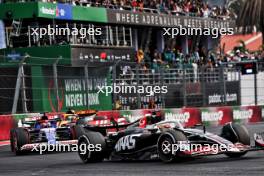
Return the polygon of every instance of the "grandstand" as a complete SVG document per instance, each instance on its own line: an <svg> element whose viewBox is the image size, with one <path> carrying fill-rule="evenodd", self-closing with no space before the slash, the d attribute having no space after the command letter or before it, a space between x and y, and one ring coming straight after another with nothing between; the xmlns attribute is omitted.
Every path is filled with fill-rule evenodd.
<svg viewBox="0 0 264 176"><path fill-rule="evenodd" d="M121 109L149 108L150 102L154 102L156 108L190 106L209 106L209 96L219 95L223 96L236 94L236 98L229 102L225 99L212 105L240 105L239 78L239 71L236 67L226 68L220 66L224 59L224 55L218 52L218 46L220 38L204 35L179 35L174 38L163 35L163 28L179 27L208 28L235 28L233 16L224 6L214 5L210 2L199 0L141 0L118 0L114 1L108 0L78 0L72 1L68 0L52 1L7 1L0 4L0 18L3 22L0 45L4 49L0 50L1 73L0 79L3 84L1 88L0 102L6 105L1 107L0 112L8 112L11 108L13 113L19 112L54 111L64 111L69 108L80 109L88 108L105 110L114 109L116 102L122 104ZM156 94L149 96L142 94L112 94L108 96L104 94L97 94L98 86L121 85L128 84L138 85L170 85L167 96ZM58 32L40 34L40 30L52 28ZM216 89L220 84L225 84L224 89ZM63 29L67 29L71 32L66 35ZM234 86L228 85L235 81ZM77 34L71 33L74 29ZM195 89L189 89L194 85ZM211 92L205 89L209 88Z"/></svg>

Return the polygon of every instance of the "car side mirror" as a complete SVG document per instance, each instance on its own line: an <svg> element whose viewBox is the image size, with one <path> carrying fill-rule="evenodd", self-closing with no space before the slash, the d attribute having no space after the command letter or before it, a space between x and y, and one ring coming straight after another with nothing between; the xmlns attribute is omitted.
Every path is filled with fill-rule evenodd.
<svg viewBox="0 0 264 176"><path fill-rule="evenodd" d="M194 127L203 127L203 133L206 133L206 128L204 124L200 123L199 124L195 124Z"/></svg>

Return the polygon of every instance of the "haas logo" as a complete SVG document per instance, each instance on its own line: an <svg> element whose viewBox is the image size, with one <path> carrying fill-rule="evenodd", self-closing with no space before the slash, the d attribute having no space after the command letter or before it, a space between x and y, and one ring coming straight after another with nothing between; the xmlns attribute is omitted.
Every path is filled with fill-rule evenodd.
<svg viewBox="0 0 264 176"><path fill-rule="evenodd" d="M134 149L135 147L136 142L135 138L141 135L142 134L138 134L136 135L131 135L125 136L119 139L115 146L115 150L118 152L122 150L127 150Z"/></svg>

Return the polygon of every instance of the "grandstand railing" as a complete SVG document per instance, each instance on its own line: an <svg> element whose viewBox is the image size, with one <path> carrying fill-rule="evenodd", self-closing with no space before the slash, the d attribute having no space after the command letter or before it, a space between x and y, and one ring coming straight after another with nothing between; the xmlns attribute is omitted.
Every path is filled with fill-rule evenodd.
<svg viewBox="0 0 264 176"><path fill-rule="evenodd" d="M92 24L72 23L61 23L55 25L57 26L50 25L50 28L57 29L62 32L59 36L54 33L46 34L41 36L35 34L32 30L37 28L42 29L48 29L48 25L29 26L21 27L19 36L13 36L12 33L13 30L12 27L6 27L6 42L8 47L20 47L42 46L58 44L67 44L87 46L121 46L132 47L132 28L123 26L96 25ZM95 28L100 28L102 35L91 35L87 34L88 30L93 29L97 29ZM73 35L74 28L78 30L78 35ZM62 33L67 30L70 32L70 35ZM37 31L40 32L40 30ZM86 30L86 32L83 31Z"/></svg>
<svg viewBox="0 0 264 176"><path fill-rule="evenodd" d="M131 67L124 72L119 74L113 82L118 85L132 85L139 86L137 85L150 86L160 86L165 85L169 87L174 87L180 89L179 92L183 93L174 96L179 96L178 99L182 99L183 103L179 106L200 106L204 105L207 106L205 101L208 101L203 97L206 93L203 87L207 84L219 84L224 86L220 88L224 96L227 94L225 86L227 82L240 82L240 73L239 69L235 68L221 67L215 68L211 68L199 67L195 69L191 68L185 69L167 69L161 67L159 70L134 68ZM165 99L169 99L173 97L166 97L162 95L158 94L151 97L142 94L132 97L142 100L144 96L148 100L152 98L160 101L158 104L159 107L166 107ZM186 92L185 87L186 85L193 86L198 86L201 92L196 94ZM114 96L114 101L118 100L118 96ZM142 106L142 102L139 102L141 108ZM129 107L125 107L124 109L129 109ZM224 101L222 105L226 105ZM119 95L119 98L123 96ZM129 94L124 96L130 96Z"/></svg>
<svg viewBox="0 0 264 176"><path fill-rule="evenodd" d="M122 109L127 110L127 109L148 108L150 101L155 101L155 108L167 108L172 106L166 106L166 101L175 98L182 102L175 105L174 107L181 107L208 106L206 98L205 99L206 91L205 86L212 84L221 86L216 87L225 96L231 92L226 92L226 85L234 83L237 85L241 83L241 75L240 70L236 67L224 67L211 68L199 67L192 69L169 69L161 67L159 70L145 69L140 68L139 64L136 63L129 65L114 63L109 68L104 66L105 71L98 71L104 68L91 68L86 65L76 67L68 66L56 63L43 65L44 64L27 64L26 61L22 64L17 65L24 68L23 73L18 74L18 68L14 67L10 68L3 64L4 67L1 67L0 78L1 83L0 90L0 100L3 106L10 106L15 102L14 95L16 91L18 93L16 105L24 108L18 112L32 112L34 103L45 101L49 101L48 97L44 97L41 99L31 96L33 92L47 92L47 86L36 85L32 86L32 79L36 79L51 80L58 83L57 87L53 85L50 89L54 94L62 89L61 88L64 79L68 79L87 80L90 86L94 84L94 80L103 73L109 72L109 84L114 85L132 85L137 86L141 85L146 86L168 86L168 91L174 91L180 93L167 96L164 94L154 94L148 97L145 93L125 94L112 94L112 104L118 100L122 100L122 98L127 101L122 101ZM251 77L246 77L243 79L248 79L252 85L245 85L244 89L248 89L249 92L257 92L255 96L258 100L258 95L264 94L260 91L263 90L263 77L256 77L255 80ZM46 71L45 70L46 75L36 75L31 73L31 67L33 66L45 67ZM244 97L238 97L238 99L245 98L254 98L254 95L244 95ZM87 74L86 70L95 70L94 74ZM227 102L223 102L217 105L227 105ZM21 85L17 86L18 77ZM51 58L35 58L38 59L53 59ZM136 105L132 106L133 101ZM254 81L260 84L254 84ZM90 108L88 104L86 108ZM48 82L43 84L49 84ZM88 91L84 93L90 93ZM123 68L129 66L125 69ZM91 93L96 93L95 91ZM112 108L114 109L114 104Z"/></svg>

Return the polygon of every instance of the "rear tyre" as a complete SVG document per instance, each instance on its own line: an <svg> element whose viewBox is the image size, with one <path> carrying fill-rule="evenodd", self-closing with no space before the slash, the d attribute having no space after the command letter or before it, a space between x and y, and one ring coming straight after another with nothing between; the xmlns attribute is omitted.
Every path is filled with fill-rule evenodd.
<svg viewBox="0 0 264 176"><path fill-rule="evenodd" d="M15 128L10 131L10 135L11 149L16 155L19 155L24 154L24 151L21 150L21 147L24 145L29 143L29 135L27 131L23 128Z"/></svg>
<svg viewBox="0 0 264 176"><path fill-rule="evenodd" d="M15 152L14 149L15 151L14 138L14 129L11 129L10 132L10 143L11 151L14 152Z"/></svg>
<svg viewBox="0 0 264 176"><path fill-rule="evenodd" d="M79 139L80 136L84 135L86 131L85 130L81 125L74 125L76 126L72 126L71 129L72 139Z"/></svg>
<svg viewBox="0 0 264 176"><path fill-rule="evenodd" d="M163 162L168 163L172 162L181 157L180 154L181 154L180 151L176 151L176 152L174 155L172 149L173 144L176 144L181 141L183 142L187 142L188 140L184 133L182 131L174 130L169 130L163 133L162 133L158 140L157 149L159 157Z"/></svg>
<svg viewBox="0 0 264 176"><path fill-rule="evenodd" d="M250 145L250 138L249 133L245 126L243 125L236 124L232 123L227 123L222 129L221 135L220 136L232 142L233 143L241 143L245 145ZM241 152L230 152L225 154L228 156L234 158L240 157L246 154L247 152L248 151L243 151Z"/></svg>
<svg viewBox="0 0 264 176"><path fill-rule="evenodd" d="M79 125L86 125L87 124L87 120L86 122L85 118L81 118L77 120L76 124Z"/></svg>
<svg viewBox="0 0 264 176"><path fill-rule="evenodd" d="M97 132L89 131L85 131L85 133L81 136L79 137L78 142L78 152L79 156L84 163L88 163L99 162L104 161L102 160L106 157L105 155L106 143L104 137L101 133Z"/></svg>

